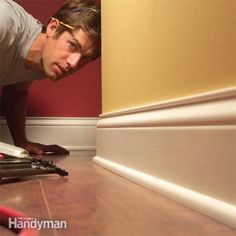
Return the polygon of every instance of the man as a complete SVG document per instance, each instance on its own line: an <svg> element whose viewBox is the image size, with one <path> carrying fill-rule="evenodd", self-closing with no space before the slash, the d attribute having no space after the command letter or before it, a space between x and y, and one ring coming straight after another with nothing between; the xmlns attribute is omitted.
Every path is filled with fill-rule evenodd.
<svg viewBox="0 0 236 236"><path fill-rule="evenodd" d="M45 145L29 141L26 136L25 129L25 123L26 105L29 87L35 79L48 78L55 81L65 77L79 69L91 61L97 58L100 54L101 26L100 6L98 2L94 0L70 0L66 1L50 20L47 26L43 26L19 5L11 0L0 0L0 88L2 85L2 107L15 145L21 147L34 154L43 154L47 152L52 152L58 154L68 154L67 150L57 145Z"/></svg>

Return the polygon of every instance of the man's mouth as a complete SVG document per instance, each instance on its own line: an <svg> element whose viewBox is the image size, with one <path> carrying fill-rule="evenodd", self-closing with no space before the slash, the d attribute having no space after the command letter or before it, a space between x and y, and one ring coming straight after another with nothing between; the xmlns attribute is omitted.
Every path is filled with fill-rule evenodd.
<svg viewBox="0 0 236 236"><path fill-rule="evenodd" d="M59 65L58 66L62 73L63 74L67 73L67 70L63 67Z"/></svg>
<svg viewBox="0 0 236 236"><path fill-rule="evenodd" d="M65 69L61 66L57 64L56 64L54 68L55 68L54 71L57 76L60 77L64 74L65 74Z"/></svg>
<svg viewBox="0 0 236 236"><path fill-rule="evenodd" d="M70 74L68 73L70 73L68 69L63 66L59 64L56 64L56 62L53 66L53 70L55 78L54 80L58 80L65 77L66 76Z"/></svg>

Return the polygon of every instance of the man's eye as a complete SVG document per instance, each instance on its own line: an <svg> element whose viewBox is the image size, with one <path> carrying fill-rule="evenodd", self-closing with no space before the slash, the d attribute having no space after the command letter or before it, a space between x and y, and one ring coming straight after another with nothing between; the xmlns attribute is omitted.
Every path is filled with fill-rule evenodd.
<svg viewBox="0 0 236 236"><path fill-rule="evenodd" d="M77 47L75 43L69 42L68 45L69 50L72 51L76 51Z"/></svg>

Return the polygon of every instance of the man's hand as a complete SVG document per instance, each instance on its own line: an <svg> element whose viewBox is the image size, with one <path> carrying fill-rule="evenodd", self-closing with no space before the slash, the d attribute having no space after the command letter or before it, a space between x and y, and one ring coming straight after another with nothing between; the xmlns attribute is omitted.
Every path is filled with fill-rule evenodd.
<svg viewBox="0 0 236 236"><path fill-rule="evenodd" d="M57 145L45 145L28 141L26 137L25 128L25 124L26 104L28 96L28 90L32 82L22 82L20 83L11 85L3 87L2 92L2 100L3 110L6 117L9 128L15 145L19 147L23 148L32 154L36 154L40 155L49 152L61 155L66 155L70 153L67 150Z"/></svg>
<svg viewBox="0 0 236 236"><path fill-rule="evenodd" d="M15 144L18 146L26 150L31 154L35 154L40 155L48 153L52 153L61 155L65 155L69 154L69 151L64 148L57 145L46 145L38 143L28 142L21 144Z"/></svg>

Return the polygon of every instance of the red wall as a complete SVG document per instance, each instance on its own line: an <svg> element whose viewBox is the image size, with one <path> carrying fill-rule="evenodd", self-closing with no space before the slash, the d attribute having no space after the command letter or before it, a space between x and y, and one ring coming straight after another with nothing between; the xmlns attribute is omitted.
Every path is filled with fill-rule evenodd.
<svg viewBox="0 0 236 236"><path fill-rule="evenodd" d="M28 116L51 117L97 117L101 112L101 60L97 58L97 60L86 66L74 74L60 81L53 82L46 79L41 81L35 81L31 87L30 92L28 106ZM60 0L14 0L22 6L31 14L45 24L53 13L59 8L64 1Z"/></svg>

